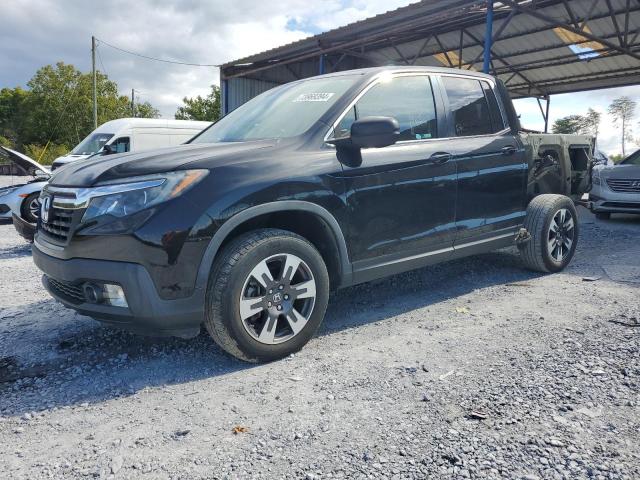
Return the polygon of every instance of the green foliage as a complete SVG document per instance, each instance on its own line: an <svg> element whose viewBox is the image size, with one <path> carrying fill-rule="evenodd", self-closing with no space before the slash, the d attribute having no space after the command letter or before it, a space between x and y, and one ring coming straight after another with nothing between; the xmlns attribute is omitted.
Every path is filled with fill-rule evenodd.
<svg viewBox="0 0 640 480"><path fill-rule="evenodd" d="M12 148L14 147L12 141L7 138L3 136L0 135L0 146L9 147L7 148Z"/></svg>
<svg viewBox="0 0 640 480"><path fill-rule="evenodd" d="M577 115L577 114L566 116L555 121L552 127L552 132L559 134L576 134L591 135L597 138L601 118L601 114L590 107L585 115Z"/></svg>
<svg viewBox="0 0 640 480"><path fill-rule="evenodd" d="M24 146L25 154L42 165L50 165L54 160L60 156L65 155L69 152L69 148L64 145L55 144L49 143L51 144L43 146L30 144Z"/></svg>
<svg viewBox="0 0 640 480"><path fill-rule="evenodd" d="M60 62L55 65L48 65L40 68L28 83L28 91L20 88L0 90L0 135L5 137L19 149L26 149L27 144L32 152L39 152L49 143L43 159L47 159L78 143L93 130L92 75L88 73L84 74L71 65ZM131 117L131 107L129 97L118 94L118 86L100 71L96 74L98 114L98 124L119 118ZM153 118L159 117L159 112L148 102L135 104L136 117ZM39 155L29 155L37 159Z"/></svg>
<svg viewBox="0 0 640 480"><path fill-rule="evenodd" d="M556 120L552 127L552 132L558 134L576 134L580 133L583 127L584 119L581 115L571 115Z"/></svg>
<svg viewBox="0 0 640 480"><path fill-rule="evenodd" d="M625 157L621 154L611 154L613 155L609 155L609 159L614 163L617 164L621 162L624 158Z"/></svg>
<svg viewBox="0 0 640 480"><path fill-rule="evenodd" d="M195 120L216 122L220 117L220 90L218 86L212 85L212 92L204 98L199 95L193 98L183 97L184 106L179 107L175 114L175 119L182 120Z"/></svg>

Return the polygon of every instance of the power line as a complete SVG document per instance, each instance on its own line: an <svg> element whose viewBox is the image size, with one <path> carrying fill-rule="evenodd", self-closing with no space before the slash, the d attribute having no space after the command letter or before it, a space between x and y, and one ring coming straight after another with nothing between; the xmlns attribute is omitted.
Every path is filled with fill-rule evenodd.
<svg viewBox="0 0 640 480"><path fill-rule="evenodd" d="M184 62L177 61L157 58L130 51L116 46L102 40L96 39L101 43L116 50L135 56L143 58L149 60L172 64L176 64L189 66L206 67L218 67L221 65L213 64L203 64Z"/></svg>

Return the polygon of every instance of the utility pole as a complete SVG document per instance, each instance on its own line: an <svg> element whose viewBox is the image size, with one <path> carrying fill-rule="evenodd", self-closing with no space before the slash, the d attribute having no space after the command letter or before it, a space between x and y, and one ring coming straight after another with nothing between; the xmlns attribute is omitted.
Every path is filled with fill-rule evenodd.
<svg viewBox="0 0 640 480"><path fill-rule="evenodd" d="M131 94L131 116L134 117L135 117L135 112L134 93L135 91L132 87Z"/></svg>
<svg viewBox="0 0 640 480"><path fill-rule="evenodd" d="M92 56L92 75L93 87L92 91L93 101L93 111L94 129L98 127L97 112L97 89L96 66L95 62L96 48L96 40L94 36L92 36L92 46L91 50Z"/></svg>

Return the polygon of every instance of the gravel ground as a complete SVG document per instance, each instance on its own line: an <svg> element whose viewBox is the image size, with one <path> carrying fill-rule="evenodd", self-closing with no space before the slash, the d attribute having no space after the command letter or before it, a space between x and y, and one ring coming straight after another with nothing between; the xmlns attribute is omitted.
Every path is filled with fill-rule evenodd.
<svg viewBox="0 0 640 480"><path fill-rule="evenodd" d="M515 249L460 260L334 293L321 333L296 356L266 365L247 365L227 357L203 334L195 340L151 339L111 330L52 301L42 288L27 245L18 238L11 225L0 225L0 467L2 478L307 478L379 478L640 479L640 328L632 327L640 320L640 219L628 216L601 223L582 210L582 237L573 264L561 274L540 275L522 270Z"/></svg>

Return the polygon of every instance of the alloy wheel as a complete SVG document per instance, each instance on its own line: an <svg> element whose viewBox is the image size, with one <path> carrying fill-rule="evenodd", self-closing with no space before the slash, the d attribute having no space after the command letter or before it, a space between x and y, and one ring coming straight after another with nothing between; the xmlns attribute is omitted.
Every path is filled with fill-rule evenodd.
<svg viewBox="0 0 640 480"><path fill-rule="evenodd" d="M572 213L567 209L559 209L553 217L550 226L547 239L549 253L556 262L562 262L569 254L573 245L575 236L575 223Z"/></svg>
<svg viewBox="0 0 640 480"><path fill-rule="evenodd" d="M276 344L286 342L298 334L306 325L312 314L316 297L316 283L310 268L304 261L295 255L283 253L271 256L259 262L251 271L245 281L239 301L239 312L245 330L257 341L266 344Z"/></svg>
<svg viewBox="0 0 640 480"><path fill-rule="evenodd" d="M31 200L28 205L28 209L33 218L37 218L39 217L41 204L40 203L39 197L36 196L36 197Z"/></svg>

